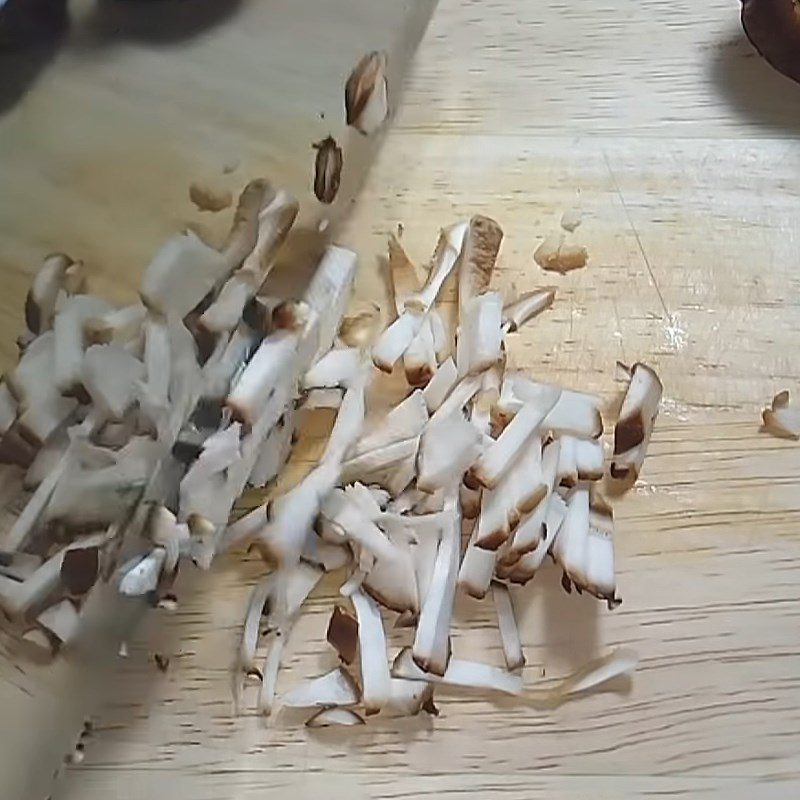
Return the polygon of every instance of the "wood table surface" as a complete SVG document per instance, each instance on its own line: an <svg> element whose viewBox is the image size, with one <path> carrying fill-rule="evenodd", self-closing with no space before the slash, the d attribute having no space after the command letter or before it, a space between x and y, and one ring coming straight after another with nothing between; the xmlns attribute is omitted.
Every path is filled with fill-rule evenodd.
<svg viewBox="0 0 800 800"><path fill-rule="evenodd" d="M554 568L514 595L521 612L528 684L545 686L615 645L637 650L642 662L630 685L574 700L556 709L468 693L441 692L438 719L374 720L359 730L312 733L294 715L279 713L267 723L255 715L252 693L239 717L231 716L230 669L247 594L263 569L253 557L230 557L208 574L185 574L177 613L152 612L119 668L115 691L100 714L83 764L69 769L55 795L58 800L181 798L196 800L253 800L272 797L381 798L609 798L685 795L704 798L800 797L800 445L760 433L760 410L779 389L800 393L800 328L798 252L800 245L800 88L773 72L758 58L741 33L736 0L537 0L442 0L418 53L402 106L368 181L338 238L361 253L360 297L385 297L376 263L388 233L402 222L406 247L420 261L432 250L438 227L480 211L498 219L506 232L495 285L504 292L555 281L560 289L553 309L512 340L509 359L538 377L615 398L615 361L643 360L657 368L665 385L664 402L641 479L626 497L615 499L619 585L625 603L611 613L590 598L563 594ZM5 283L0 305L5 360L20 325L24 288L39 256L55 247L73 250L95 267L105 290L124 292L161 238L185 221L198 222L182 197L205 160L241 157L239 179L259 172L259 150L243 98L239 115L209 119L203 134L173 150L153 139L151 167L141 172L125 161L126 130L120 130L116 166L59 174L57 149L40 153L36 141L18 162L3 151L0 258ZM279 689L332 664L323 641L333 585L314 593L289 645ZM542 274L531 258L536 245L577 202L585 219L574 235L590 249L589 267L563 277ZM503 663L491 604L458 599L454 652ZM236 85L237 59L205 65L199 54L191 69L214 68L213 92ZM314 456L324 429L321 421L306 431L297 469ZM119 103L136 102L136 79L119 79ZM151 662L155 651L172 656L166 674ZM217 27L218 35L244 24L234 13ZM59 105L38 111L51 126ZM118 192L125 192L124 215L115 210ZM165 87L187 75L162 75ZM90 64L73 79L89 80Z"/></svg>

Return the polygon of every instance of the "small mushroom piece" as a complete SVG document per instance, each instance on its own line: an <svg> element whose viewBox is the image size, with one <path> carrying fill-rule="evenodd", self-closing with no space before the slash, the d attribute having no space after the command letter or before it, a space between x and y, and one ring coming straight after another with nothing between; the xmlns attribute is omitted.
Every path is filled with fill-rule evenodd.
<svg viewBox="0 0 800 800"><path fill-rule="evenodd" d="M198 210L216 213L225 209L232 205L233 199L232 193L228 190L218 189L196 181L190 184L189 191L189 199L196 206Z"/></svg>
<svg viewBox="0 0 800 800"><path fill-rule="evenodd" d="M388 115L388 95L386 75L386 53L378 51L374 51L364 55L348 77L345 87L345 101L346 123L365 135L373 134L379 129Z"/></svg>
<svg viewBox="0 0 800 800"><path fill-rule="evenodd" d="M554 233L545 238L534 253L534 260L543 270L558 272L563 274L586 266L588 259L588 252L585 247L566 241L564 233Z"/></svg>
<svg viewBox="0 0 800 800"><path fill-rule="evenodd" d="M36 274L26 298L25 309L26 324L31 334L38 335L52 328L59 292L66 288L67 274L68 269L79 264L66 255L58 253L46 256L42 266Z"/></svg>
<svg viewBox="0 0 800 800"><path fill-rule="evenodd" d="M314 180L313 185L315 195L322 204L329 204L333 202L339 190L343 160L342 149L338 145L333 137L329 135L324 139L312 145L316 151Z"/></svg>
<svg viewBox="0 0 800 800"><path fill-rule="evenodd" d="M437 367L437 358L430 313L423 321L419 331L411 342L403 355L403 361L406 380L409 385L417 388L426 386L433 376Z"/></svg>
<svg viewBox="0 0 800 800"><path fill-rule="evenodd" d="M458 372L454 360L450 357L439 365L433 376L423 391L423 396L429 413L433 414L442 404L458 381Z"/></svg>
<svg viewBox="0 0 800 800"><path fill-rule="evenodd" d="M764 430L777 437L797 440L800 439L800 409L789 406L789 391L782 391L774 397L770 408L764 409L762 416Z"/></svg>
<svg viewBox="0 0 800 800"><path fill-rule="evenodd" d="M95 585L99 572L99 547L94 547L76 548L65 551L61 565L60 572L61 582L68 593L74 596L83 596Z"/></svg>
<svg viewBox="0 0 800 800"><path fill-rule="evenodd" d="M623 401L619 419L615 427L614 436L614 457L610 469L611 476L616 479L627 480L638 477L652 432L663 390L662 384L654 370L644 364L638 363L631 368L631 379Z"/></svg>
<svg viewBox="0 0 800 800"><path fill-rule="evenodd" d="M356 656L358 644L358 622L356 618L336 604L333 611L328 625L326 637L328 642L333 646L342 661L346 664L351 664Z"/></svg>

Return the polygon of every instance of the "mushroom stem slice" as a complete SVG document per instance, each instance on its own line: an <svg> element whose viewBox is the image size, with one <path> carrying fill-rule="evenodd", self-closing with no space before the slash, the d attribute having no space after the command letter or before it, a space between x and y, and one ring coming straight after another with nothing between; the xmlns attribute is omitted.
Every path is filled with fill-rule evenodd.
<svg viewBox="0 0 800 800"><path fill-rule="evenodd" d="M446 228L441 231L426 284L419 293L407 299L405 306L407 310L412 309L420 313L427 313L436 300L444 282L451 273L457 262L461 253L468 228L468 223L457 223Z"/></svg>
<svg viewBox="0 0 800 800"><path fill-rule="evenodd" d="M553 304L556 293L556 287L548 286L535 289L524 294L514 301L504 306L503 311L503 328L505 333L512 333L517 331L525 324L539 315Z"/></svg>
<svg viewBox="0 0 800 800"><path fill-rule="evenodd" d="M443 528L428 592L422 607L413 647L413 660L423 671L438 675L444 675L450 656L450 630L459 566L461 535L461 516L457 500L450 498L446 504L444 513L448 516Z"/></svg>
<svg viewBox="0 0 800 800"><path fill-rule="evenodd" d="M553 391L549 398L540 403L526 402L513 419L500 435L485 451L471 472L483 488L494 489L528 443L532 439L532 435L539 427L551 408L555 405L558 398L558 391Z"/></svg>
<svg viewBox="0 0 800 800"><path fill-rule="evenodd" d="M425 320L425 315L416 311L405 310L380 336L372 349L372 359L375 366L382 371L389 373L393 370L395 364L404 354L420 331Z"/></svg>
<svg viewBox="0 0 800 800"><path fill-rule="evenodd" d="M67 269L81 262L74 262L68 255L58 253L47 256L36 274L26 297L25 310L25 318L28 329L33 335L38 335L52 328L56 306L60 291L66 288Z"/></svg>
<svg viewBox="0 0 800 800"><path fill-rule="evenodd" d="M245 306L257 292L272 268L278 251L285 240L293 224L299 209L297 201L285 191L279 190L268 204L261 209L258 215L258 231L255 246L239 268L228 278L214 302L204 311L199 320L199 324L204 330L214 333L233 330L241 319Z"/></svg>
<svg viewBox="0 0 800 800"><path fill-rule="evenodd" d="M422 273L408 256L399 241L394 235L390 235L388 242L388 257L395 309L398 317L402 314L405 308L405 303L408 298L418 292L424 279Z"/></svg>
<svg viewBox="0 0 800 800"><path fill-rule="evenodd" d="M413 387L424 387L429 383L435 373L437 366L437 358L430 315L427 315L423 321L420 329L403 354L404 369L407 383Z"/></svg>
<svg viewBox="0 0 800 800"><path fill-rule="evenodd" d="M363 360L361 352L357 347L333 349L324 355L307 371L301 382L301 387L306 390L316 388L347 387L362 372Z"/></svg>
<svg viewBox="0 0 800 800"><path fill-rule="evenodd" d="M312 362L331 349L349 301L357 268L357 256L352 250L329 244L303 298L317 318L316 333L316 349L312 356Z"/></svg>
<svg viewBox="0 0 800 800"><path fill-rule="evenodd" d="M289 459L295 434L295 413L293 404L289 404L275 425L270 431L261 447L260 453L248 479L248 484L255 487L264 487L274 481Z"/></svg>
<svg viewBox="0 0 800 800"><path fill-rule="evenodd" d="M468 300L460 327L457 351L457 362L459 374L475 374L483 372L501 359L502 337L502 301L498 292L488 292Z"/></svg>
<svg viewBox="0 0 800 800"><path fill-rule="evenodd" d="M246 674L255 668L255 657L263 614L268 601L274 589L274 576L270 575L255 584L251 592L245 616L239 652L239 665L242 672Z"/></svg>
<svg viewBox="0 0 800 800"><path fill-rule="evenodd" d="M663 387L659 378L651 368L641 363L633 364L629 384L622 405L614 434L614 454L617 455L628 452L644 442L651 432L663 391Z"/></svg>
<svg viewBox="0 0 800 800"><path fill-rule="evenodd" d="M391 691L390 676L387 658L385 633L379 607L369 596L359 589L354 592L351 597L358 619L361 673L363 689L363 701L367 715L378 713L388 702Z"/></svg>
<svg viewBox="0 0 800 800"><path fill-rule="evenodd" d="M415 390L404 400L385 415L357 441L353 449L353 459L368 452L380 450L394 444L418 437L422 432L429 419L428 411L423 391Z"/></svg>
<svg viewBox="0 0 800 800"><path fill-rule="evenodd" d="M449 418L432 421L427 425L422 435L418 460L417 488L424 492L432 493L439 489L452 485L454 481L459 481L464 472L475 462L482 450L483 438L475 428L458 413L454 413Z"/></svg>
<svg viewBox="0 0 800 800"><path fill-rule="evenodd" d="M319 677L300 684L294 687L282 697L282 701L284 706L299 708L320 708L349 706L356 705L360 699L358 687L353 679L345 669L339 667Z"/></svg>
<svg viewBox="0 0 800 800"><path fill-rule="evenodd" d="M423 396L429 413L433 414L443 403L458 381L458 370L451 356L439 365L423 391Z"/></svg>
<svg viewBox="0 0 800 800"><path fill-rule="evenodd" d="M521 695L524 689L522 676L479 662L451 658L446 670L441 676L423 671L416 662L410 648L403 648L395 659L392 666L392 676L409 680L423 681L446 685L490 690L512 695Z"/></svg>
<svg viewBox="0 0 800 800"><path fill-rule="evenodd" d="M498 621L498 626L501 638L502 646L507 668L511 671L521 668L526 664L509 588L504 584L497 581L492 581L492 594Z"/></svg>
<svg viewBox="0 0 800 800"><path fill-rule="evenodd" d="M476 545L478 526L475 524L461 564L458 576L458 585L469 595L477 599L483 599L488 591L494 573L498 552L481 548Z"/></svg>
<svg viewBox="0 0 800 800"><path fill-rule="evenodd" d="M553 544L552 551L555 560L562 568L566 576L580 589L588 585L588 547L589 525L589 492L587 488L579 487L572 491L567 503L567 513L558 536Z"/></svg>
<svg viewBox="0 0 800 800"><path fill-rule="evenodd" d="M141 297L147 308L164 315L172 314L181 319L196 307L218 282L226 277L229 271L228 262L222 254L205 244L191 230L168 240L155 254L143 277L140 290ZM101 311L90 314L86 318L97 316Z"/></svg>
<svg viewBox="0 0 800 800"><path fill-rule="evenodd" d="M384 710L392 717L402 717L417 716L423 709L437 717L439 711L433 704L433 694L434 688L432 683L393 677L391 679L389 700Z"/></svg>
<svg viewBox="0 0 800 800"><path fill-rule="evenodd" d="M299 344L299 336L296 332L280 331L265 338L245 368L240 378L227 397L225 403L235 418L251 426L261 417L271 397L270 390L286 381L297 356Z"/></svg>
<svg viewBox="0 0 800 800"><path fill-rule="evenodd" d="M496 221L488 217L477 215L470 219L463 243L463 251L459 273L458 297L459 301L459 319L462 327L465 321L470 301L488 291L491 279L503 237L503 230Z"/></svg>
<svg viewBox="0 0 800 800"><path fill-rule="evenodd" d="M528 552L539 546L543 538L545 522L552 495L557 479L557 468L560 463L560 454L563 444L563 440L553 440L542 451L540 472L542 483L546 490L528 516L523 519L515 531L511 547L511 551L518 556Z"/></svg>

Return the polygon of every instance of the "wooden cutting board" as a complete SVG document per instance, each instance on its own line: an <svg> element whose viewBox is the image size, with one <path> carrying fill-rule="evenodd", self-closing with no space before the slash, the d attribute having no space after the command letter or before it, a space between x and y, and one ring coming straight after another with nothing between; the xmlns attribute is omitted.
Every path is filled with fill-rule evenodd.
<svg viewBox="0 0 800 800"><path fill-rule="evenodd" d="M177 614L153 613L120 669L116 692L99 718L83 765L69 769L58 800L93 800L118 795L137 800L165 794L195 800L252 799L286 795L353 799L410 797L603 798L686 793L701 797L791 798L798 794L800 553L799 445L759 434L760 408L781 388L800 393L797 246L800 89L766 68L740 34L737 4L727 0L699 3L632 0L442 2L418 56L402 110L340 238L362 253L361 297L382 297L376 262L387 233L402 222L406 247L420 260L429 255L439 226L479 211L496 217L507 231L496 286L508 292L555 281L561 290L553 310L514 340L510 359L539 377L615 396L614 361L646 360L660 370L666 395L642 478L630 495L615 502L621 608L609 613L590 599L562 594L554 569L518 594L530 685L545 684L614 645L632 646L643 658L628 693L600 693L552 710L474 695L442 693L440 718L395 722L378 719L353 734L310 735L295 718L280 714L266 725L250 712L231 718L229 668L246 596L261 567L252 559L232 559L208 575L189 577ZM155 136L144 144L158 170L131 169L116 188L112 179L126 162L123 149L106 170L58 175L58 159L39 158L34 141L23 160L4 150L0 256L7 286L0 309L7 344L18 330L24 286L38 253L74 243L115 288L177 224L204 221L185 203L185 184L200 170L216 171L231 145L243 152L240 178L258 169L261 143L248 95L234 100L242 68L239 49L248 12L244 8L202 35L231 49L211 62L200 53L178 73L158 69L175 44L143 48L167 99L180 97L187 81L214 80L214 92L195 91L197 137L169 155ZM576 201L585 215L576 235L590 251L590 266L563 278L543 275L532 261L533 249ZM331 597L317 592L294 634L280 686L320 672L330 661L322 642ZM491 606L460 601L454 652L502 663ZM63 126L65 138L77 135L67 84L59 103L39 110L42 126ZM131 75L120 75L106 88L121 104L135 104L142 88ZM309 430L301 456L313 459L322 426ZM173 656L165 675L152 665L155 651ZM91 78L89 64L75 73L76 93Z"/></svg>

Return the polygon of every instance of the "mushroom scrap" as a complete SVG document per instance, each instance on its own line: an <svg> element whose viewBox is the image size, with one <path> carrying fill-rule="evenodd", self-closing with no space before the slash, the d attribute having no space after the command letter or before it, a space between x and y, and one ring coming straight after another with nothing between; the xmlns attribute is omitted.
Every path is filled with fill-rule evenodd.
<svg viewBox="0 0 800 800"><path fill-rule="evenodd" d="M141 303L118 309L86 293L79 264L64 256L50 256L37 276L25 307L28 326L19 363L0 383L0 460L26 470L30 499L0 545L0 609L20 636L55 649L76 635L83 603L98 581L114 579L123 595L146 597L154 606L169 600L178 568L187 559L207 569L216 556L247 543L265 560L265 574L248 601L233 682L238 707L247 681L259 682L258 711L267 716L277 705L315 710L308 726L360 725L373 715L436 714L432 693L441 684L536 696L553 702L634 669L637 660L627 651L615 653L547 692L526 689L522 676L525 654L516 619L514 585L531 582L549 557L563 573L563 586L619 606L614 561L614 511L599 490L602 480L633 480L641 470L663 389L654 371L640 362L627 369L630 380L614 437L614 457L607 470L599 398L538 380L505 366L513 335L555 303L556 290L549 286L506 300L491 284L504 233L497 222L481 215L442 230L427 272L417 267L395 238L388 243L395 318L382 333L375 330L375 310L346 317L357 261L354 252L329 245L302 297L282 301L258 293L297 216L297 203L286 193L259 179L244 188L226 244L216 250L189 232L172 238L158 251L141 281ZM281 660L304 603L325 574L336 574L340 587L326 635L339 667L279 695ZM233 507L247 485L262 487L276 479L290 453L297 416L314 406L336 409L335 422L319 462L297 484L234 520ZM505 662L502 667L456 658L450 646L457 592L480 598L492 595ZM452 276L458 288L457 325L450 331L438 306L442 287ZM386 414L384 376L400 364L409 387ZM387 620L411 630L411 646L390 657ZM381 69L376 55L361 67L368 78ZM364 91L354 78L351 93L354 103Z"/></svg>

